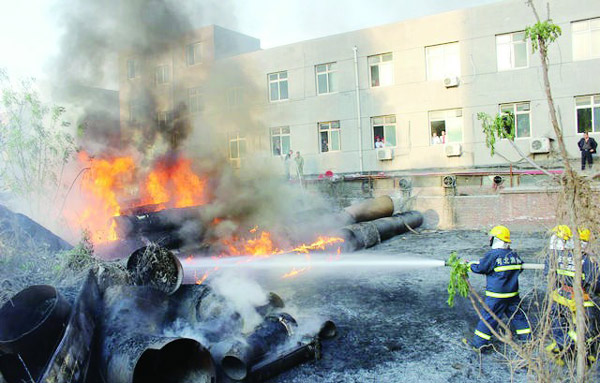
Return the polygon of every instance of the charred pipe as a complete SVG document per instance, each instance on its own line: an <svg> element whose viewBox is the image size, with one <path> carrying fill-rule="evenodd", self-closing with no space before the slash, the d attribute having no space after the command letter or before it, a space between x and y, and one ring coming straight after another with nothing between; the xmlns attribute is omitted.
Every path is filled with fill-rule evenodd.
<svg viewBox="0 0 600 383"><path fill-rule="evenodd" d="M152 244L141 248L133 252L128 259L126 267L134 284L140 286L149 286L162 291L168 294L172 294L181 286L183 279L183 268L179 260L172 252L165 248L157 245Z"/></svg>
<svg viewBox="0 0 600 383"><path fill-rule="evenodd" d="M337 328L334 322L330 320L325 320L321 325L319 331L317 335L319 339L324 340L330 339L334 338L337 334Z"/></svg>
<svg viewBox="0 0 600 383"><path fill-rule="evenodd" d="M160 334L167 316L168 300L166 293L149 287L127 286L116 286L108 289L105 294L105 314L103 324L101 351L102 373L106 381L113 383L131 383L155 381L179 383L196 382L212 382L216 380L215 368L210 353L198 342L192 339L165 337Z"/></svg>
<svg viewBox="0 0 600 383"><path fill-rule="evenodd" d="M374 246L383 241L423 225L423 215L416 211L410 211L392 216L378 219L368 222L364 222L347 226L341 229L342 235L345 239L344 248L347 251L354 251Z"/></svg>
<svg viewBox="0 0 600 383"><path fill-rule="evenodd" d="M267 317L244 342L235 342L224 355L221 361L221 367L226 375L231 379L236 380L242 380L247 377L253 364L257 362L266 355L268 351L284 344L294 332L294 330L297 326L295 319L288 314L284 313Z"/></svg>
<svg viewBox="0 0 600 383"><path fill-rule="evenodd" d="M54 351L62 338L66 326L69 319L70 305L54 287L46 285L36 285L24 289L9 300L0 310L0 354L4 354L0 359L0 368L4 377L8 383L26 381L38 381Z"/></svg>
<svg viewBox="0 0 600 383"><path fill-rule="evenodd" d="M312 360L320 359L320 344L319 340L314 338L307 342L303 342L273 356L264 359L253 366L249 374L248 382L262 382L300 364Z"/></svg>
<svg viewBox="0 0 600 383"><path fill-rule="evenodd" d="M143 207L133 209L120 216L114 217L115 224L120 238L145 238L150 241L157 242L166 247L171 248L177 248L183 246L187 238L193 238L200 243L205 233L205 227L201 218L200 207L196 207L176 208L166 209L158 211L152 211ZM156 206L149 206L150 209Z"/></svg>
<svg viewBox="0 0 600 383"><path fill-rule="evenodd" d="M63 338L52 357L40 381L44 383L57 382L82 383L86 382L88 369L95 332L98 325L96 319L99 314L102 303L100 295L100 290L95 275L90 272L77 299L73 309Z"/></svg>

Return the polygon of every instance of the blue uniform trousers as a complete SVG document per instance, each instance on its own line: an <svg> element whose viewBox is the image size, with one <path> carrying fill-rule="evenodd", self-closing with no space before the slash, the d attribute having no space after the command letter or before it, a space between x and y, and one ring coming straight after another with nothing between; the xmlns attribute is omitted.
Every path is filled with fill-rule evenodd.
<svg viewBox="0 0 600 383"><path fill-rule="evenodd" d="M515 327L518 339L527 340L531 337L531 329L527 318L523 310L519 307L520 299L518 295L510 298L495 298L487 296L485 302L498 318L502 319L504 315L508 318L512 318L510 323ZM475 347L481 347L490 343L491 339L491 332L483 321L480 320L476 327L475 334L471 343ZM486 322L496 330L498 324L486 310L482 308L481 313Z"/></svg>

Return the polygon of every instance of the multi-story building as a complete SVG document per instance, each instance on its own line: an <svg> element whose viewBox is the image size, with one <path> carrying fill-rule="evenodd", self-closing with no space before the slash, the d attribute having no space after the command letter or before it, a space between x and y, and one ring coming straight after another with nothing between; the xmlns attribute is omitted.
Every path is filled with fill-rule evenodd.
<svg viewBox="0 0 600 383"><path fill-rule="evenodd" d="M435 169L443 171L496 167L519 162L521 158L507 142L498 141L495 155L491 157L477 113L514 112L516 121L516 145L528 156L543 163L551 163L555 147L539 57L524 36L525 27L535 23L534 15L522 0L507 0L496 3L321 38L263 50L256 39L215 26L199 29L151 58L125 54L121 56L120 101L123 130L143 119L139 109L149 107L159 126L168 126L174 110L191 116L196 129L188 144L199 148L219 148L235 164L244 163L244 157L259 155L265 161L280 162L280 156L289 150L300 151L305 159L305 174L373 172L400 173L415 170ZM578 156L577 142L583 131L600 134L600 3L596 0L549 0L551 17L562 29L562 36L551 46L549 59L552 90L570 155Z"/></svg>

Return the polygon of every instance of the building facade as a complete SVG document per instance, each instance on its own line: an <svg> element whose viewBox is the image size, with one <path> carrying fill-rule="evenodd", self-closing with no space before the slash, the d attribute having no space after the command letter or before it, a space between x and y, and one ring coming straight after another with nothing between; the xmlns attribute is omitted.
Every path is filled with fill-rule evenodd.
<svg viewBox="0 0 600 383"><path fill-rule="evenodd" d="M304 173L317 175L330 170L336 173L401 173L491 168L522 163L521 158L506 141L498 141L495 155L491 157L477 113L484 112L493 115L508 111L514 112L516 123L516 145L536 162L551 165L556 158L554 137L542 76L540 59L524 38L524 28L535 23L532 11L520 0L506 0L494 4L440 14L321 38L263 50L256 39L215 26L200 29L151 57L140 57L133 53L121 55L120 102L122 130L131 130L152 120L160 127L169 125L178 105L183 105L195 128L189 144L198 151L218 148L237 167L251 158L277 165L289 150L300 151L305 160ZM570 156L578 157L577 142L584 130L600 134L600 2L595 0L550 0L551 19L562 28L562 35L550 48L549 59L552 90Z"/></svg>

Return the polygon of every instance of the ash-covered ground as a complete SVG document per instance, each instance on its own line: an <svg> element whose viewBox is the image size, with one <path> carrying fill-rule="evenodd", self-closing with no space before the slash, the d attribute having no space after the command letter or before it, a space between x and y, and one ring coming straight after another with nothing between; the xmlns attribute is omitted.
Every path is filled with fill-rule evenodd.
<svg viewBox="0 0 600 383"><path fill-rule="evenodd" d="M332 269L325 272L314 270L290 280L264 279L261 285L280 294L290 305L298 307L305 314L315 313L323 317L332 318L338 326L339 334L337 338L323 343L323 357L319 361L302 365L274 378L269 382L289 383L312 382L358 382L527 382L527 372L523 370L511 371L504 356L494 353L480 356L462 345L461 338L471 338L478 317L467 299L457 297L455 306L451 308L446 304L449 269L443 267L404 269L400 268L376 269L366 267L361 269ZM479 259L487 249L487 233L480 231L434 231L417 234L404 234L361 253L365 258L382 256L400 258L446 259L453 250L466 259ZM534 258L545 246L544 234L513 233L513 246L526 262L540 262ZM541 271L527 271L522 272L520 279L521 296L527 295L541 276ZM474 286L483 291L486 276L474 274L470 278Z"/></svg>

